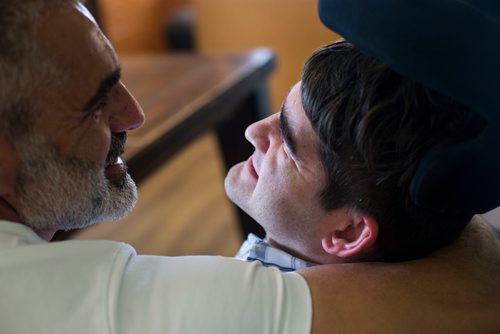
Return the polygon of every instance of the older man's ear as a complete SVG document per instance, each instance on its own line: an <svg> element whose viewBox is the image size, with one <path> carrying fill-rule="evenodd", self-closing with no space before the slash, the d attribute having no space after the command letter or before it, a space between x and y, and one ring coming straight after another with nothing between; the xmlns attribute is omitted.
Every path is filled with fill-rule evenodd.
<svg viewBox="0 0 500 334"><path fill-rule="evenodd" d="M371 216L352 212L348 214L348 218L344 222L340 223L326 236L322 240L322 247L325 252L340 258L345 258L361 256L364 253L369 252L376 242L378 234L378 224Z"/></svg>

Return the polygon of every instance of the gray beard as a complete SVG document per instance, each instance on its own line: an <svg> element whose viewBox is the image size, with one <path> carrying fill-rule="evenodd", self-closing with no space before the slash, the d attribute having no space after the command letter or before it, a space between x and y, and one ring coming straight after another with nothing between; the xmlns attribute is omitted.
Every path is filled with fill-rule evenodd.
<svg viewBox="0 0 500 334"><path fill-rule="evenodd" d="M128 173L124 173L122 182L111 182L105 177L104 168L104 163L98 164L85 161L72 157L65 157L58 153L56 149L44 143L41 138L30 136L16 146L19 153L20 166L16 183L16 193L18 201L18 212L23 223L37 230L67 230L83 228L105 220L117 220L127 215L133 208L137 199L137 190L134 182Z"/></svg>

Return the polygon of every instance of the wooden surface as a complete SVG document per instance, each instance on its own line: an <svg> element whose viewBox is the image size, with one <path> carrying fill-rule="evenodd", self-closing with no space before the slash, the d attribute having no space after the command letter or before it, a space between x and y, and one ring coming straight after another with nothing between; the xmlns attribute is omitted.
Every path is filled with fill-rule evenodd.
<svg viewBox="0 0 500 334"><path fill-rule="evenodd" d="M251 106L249 111L244 105L249 97L254 97L261 93L267 77L275 65L272 53L266 49L258 49L251 52L232 55L214 56L206 56L190 54L180 55L160 55L122 56L123 81L141 105L146 115L146 123L142 128L130 132L125 154L131 173L135 180L140 182L156 168L169 159L193 139L209 130L220 126L225 122L248 116L243 114L251 114L254 122L258 116L254 113L269 113L264 107L256 111L257 106ZM228 138L233 146L237 143L246 144L242 132L235 138ZM253 121L245 118L244 122Z"/></svg>

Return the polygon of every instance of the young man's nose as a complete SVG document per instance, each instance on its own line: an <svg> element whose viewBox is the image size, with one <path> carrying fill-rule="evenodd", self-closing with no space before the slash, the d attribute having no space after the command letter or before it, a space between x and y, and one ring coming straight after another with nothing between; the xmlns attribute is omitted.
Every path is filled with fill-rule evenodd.
<svg viewBox="0 0 500 334"><path fill-rule="evenodd" d="M140 127L143 125L145 118L144 113L141 107L122 82L119 82L112 93L115 96L110 96L113 100L114 105L112 107L109 123L112 132L120 132L132 130Z"/></svg>
<svg viewBox="0 0 500 334"><path fill-rule="evenodd" d="M246 139L258 150L264 153L268 150L273 138L279 130L277 121L279 118L279 114L274 114L264 119L254 123L247 127L245 134Z"/></svg>

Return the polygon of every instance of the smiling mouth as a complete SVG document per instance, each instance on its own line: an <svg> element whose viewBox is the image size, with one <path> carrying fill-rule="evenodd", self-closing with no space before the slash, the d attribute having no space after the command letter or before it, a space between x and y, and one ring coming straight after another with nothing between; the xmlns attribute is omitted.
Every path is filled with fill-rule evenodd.
<svg viewBox="0 0 500 334"><path fill-rule="evenodd" d="M245 165L250 174L251 175L256 179L260 178L259 177L254 166L252 156L247 160L247 161Z"/></svg>
<svg viewBox="0 0 500 334"><path fill-rule="evenodd" d="M126 174L126 168L124 163L121 157L117 157L115 161L107 163L105 167L105 175L108 180L116 184L121 184Z"/></svg>
<svg viewBox="0 0 500 334"><path fill-rule="evenodd" d="M114 162L107 162L105 167L107 168L115 165L123 165L123 161L119 155L115 160Z"/></svg>

